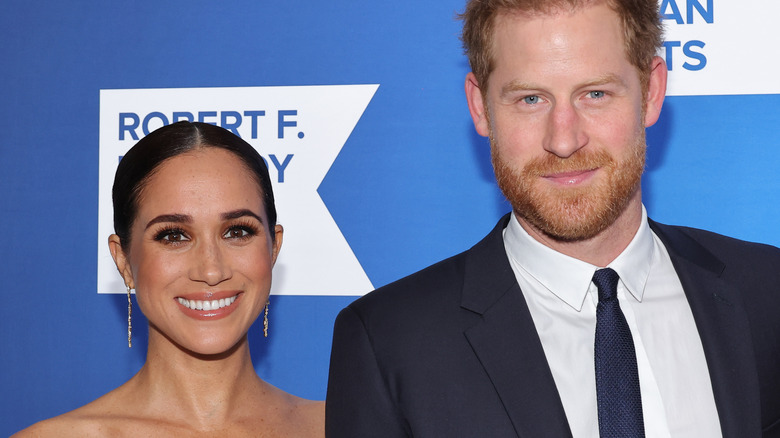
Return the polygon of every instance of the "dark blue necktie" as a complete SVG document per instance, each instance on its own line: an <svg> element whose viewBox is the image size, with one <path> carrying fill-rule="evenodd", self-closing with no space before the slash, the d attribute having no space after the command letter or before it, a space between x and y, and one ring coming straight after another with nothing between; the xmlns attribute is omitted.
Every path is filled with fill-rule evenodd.
<svg viewBox="0 0 780 438"><path fill-rule="evenodd" d="M617 295L618 274L610 268L596 270L593 280L598 289L599 301L597 307L597 318L595 340L595 367L599 428L600 438L626 438L645 437L642 407L635 349L631 333L619 305Z"/></svg>

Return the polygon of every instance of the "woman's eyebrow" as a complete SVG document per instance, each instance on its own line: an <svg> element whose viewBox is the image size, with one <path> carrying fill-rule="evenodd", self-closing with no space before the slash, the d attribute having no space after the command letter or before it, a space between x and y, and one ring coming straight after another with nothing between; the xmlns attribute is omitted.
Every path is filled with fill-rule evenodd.
<svg viewBox="0 0 780 438"><path fill-rule="evenodd" d="M147 229L153 225L159 223L165 222L182 223L192 223L192 217L188 215L182 214L164 214L156 217L149 221L144 229Z"/></svg>
<svg viewBox="0 0 780 438"><path fill-rule="evenodd" d="M241 217L250 216L255 218L262 223L263 222L259 215L255 213L248 209L240 209L232 211L221 214L221 219L226 220L236 219Z"/></svg>

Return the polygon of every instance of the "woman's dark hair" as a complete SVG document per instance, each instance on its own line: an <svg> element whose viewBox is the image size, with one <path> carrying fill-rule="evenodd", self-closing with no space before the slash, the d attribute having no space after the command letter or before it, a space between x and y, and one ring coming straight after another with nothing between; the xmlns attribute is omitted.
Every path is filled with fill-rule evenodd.
<svg viewBox="0 0 780 438"><path fill-rule="evenodd" d="M275 237L276 212L272 187L266 163L252 146L226 129L205 123L181 121L157 129L136 143L120 160L116 173L112 191L114 214L114 228L124 252L129 249L130 229L137 215L139 195L150 178L163 162L178 155L201 148L213 147L226 150L232 153L242 161L252 173L263 193L263 202L271 237Z"/></svg>

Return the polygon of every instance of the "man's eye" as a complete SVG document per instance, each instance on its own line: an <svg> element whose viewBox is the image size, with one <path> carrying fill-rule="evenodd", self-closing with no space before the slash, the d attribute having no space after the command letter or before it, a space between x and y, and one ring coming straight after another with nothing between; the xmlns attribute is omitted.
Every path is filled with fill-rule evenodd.
<svg viewBox="0 0 780 438"><path fill-rule="evenodd" d="M592 98L597 99L603 98L605 96L605 92L603 91L598 90L594 91L590 91L588 95Z"/></svg>
<svg viewBox="0 0 780 438"><path fill-rule="evenodd" d="M540 99L539 96L533 95L534 96L529 96L525 97L522 99L524 103L531 105L537 104L538 103Z"/></svg>

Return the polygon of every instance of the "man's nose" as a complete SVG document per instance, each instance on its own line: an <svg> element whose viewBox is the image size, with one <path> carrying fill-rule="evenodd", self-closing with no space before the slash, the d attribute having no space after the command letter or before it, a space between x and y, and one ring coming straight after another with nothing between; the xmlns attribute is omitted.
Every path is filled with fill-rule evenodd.
<svg viewBox="0 0 780 438"><path fill-rule="evenodd" d="M543 146L545 150L561 158L567 158L583 147L588 143L588 138L582 127L582 120L575 107L568 102L564 102L555 104L550 113L547 125L547 131Z"/></svg>

